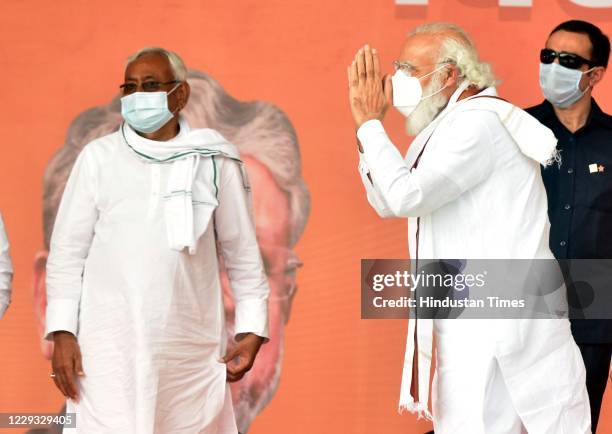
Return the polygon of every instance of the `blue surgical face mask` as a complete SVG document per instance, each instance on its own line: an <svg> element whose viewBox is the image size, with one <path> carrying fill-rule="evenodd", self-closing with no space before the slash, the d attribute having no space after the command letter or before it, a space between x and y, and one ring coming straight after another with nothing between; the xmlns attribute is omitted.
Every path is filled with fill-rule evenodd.
<svg viewBox="0 0 612 434"><path fill-rule="evenodd" d="M126 122L137 131L144 133L151 133L157 131L167 123L175 114L168 109L168 102L167 97L179 87L180 82L169 92L162 91L156 92L135 92L121 98L121 113Z"/></svg>
<svg viewBox="0 0 612 434"><path fill-rule="evenodd" d="M584 94L588 88L583 91L580 88L580 84L583 74L590 72L593 68L586 71L564 67L554 62L549 64L540 63L540 85L545 98L552 104L561 108L567 108L579 100Z"/></svg>

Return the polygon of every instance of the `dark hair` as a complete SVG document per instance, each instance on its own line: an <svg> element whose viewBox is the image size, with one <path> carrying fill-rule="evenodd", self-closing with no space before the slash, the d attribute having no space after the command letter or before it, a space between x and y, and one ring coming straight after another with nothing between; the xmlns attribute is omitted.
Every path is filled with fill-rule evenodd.
<svg viewBox="0 0 612 434"><path fill-rule="evenodd" d="M556 32L561 30L576 33L586 34L589 38L592 46L591 53L591 59L593 66L600 66L607 67L610 54L610 42L608 36L603 33L600 28L588 22L580 20L570 20L560 24L551 32L549 36Z"/></svg>

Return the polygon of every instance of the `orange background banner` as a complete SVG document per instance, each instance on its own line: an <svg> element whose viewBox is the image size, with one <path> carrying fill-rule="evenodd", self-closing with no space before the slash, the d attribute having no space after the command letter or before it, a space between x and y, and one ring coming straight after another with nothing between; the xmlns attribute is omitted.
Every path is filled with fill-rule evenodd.
<svg viewBox="0 0 612 434"><path fill-rule="evenodd" d="M386 72L390 72L407 30L426 21L451 21L465 28L475 39L482 58L490 62L501 81L499 93L523 108L542 101L538 83L538 53L552 27L569 18L587 19L612 35L612 7L600 9L580 7L567 0L534 0L531 8L507 8L488 0L430 0L428 6L397 6L390 0L237 0L156 0L127 2L66 0L51 2L25 0L0 4L0 61L3 73L1 130L3 134L0 162L0 201L11 243L15 273L13 301L0 325L0 412L57 412L64 401L49 378L50 364L42 355L32 293L35 255L43 248L42 219L42 174L49 158L62 144L69 124L83 109L108 103L117 93L127 56L143 46L158 45L178 52L190 67L212 75L237 99L271 101L283 110L294 125L301 146L303 174L312 196L312 210L306 231L295 248L305 266L298 271L299 290L294 300L291 318L285 330L285 351L281 383L276 395L248 432L256 434L371 433L423 433L431 426L411 415L397 415L397 404L407 325L405 321L360 319L360 258L407 258L406 223L401 220L381 221L368 205L358 176L354 129L347 102L346 67L357 49L366 42L379 49ZM390 111L386 123L401 152L409 145L400 114ZM612 77L608 77L595 89L594 96L605 111L612 111ZM612 394L609 386L599 432L612 432Z"/></svg>

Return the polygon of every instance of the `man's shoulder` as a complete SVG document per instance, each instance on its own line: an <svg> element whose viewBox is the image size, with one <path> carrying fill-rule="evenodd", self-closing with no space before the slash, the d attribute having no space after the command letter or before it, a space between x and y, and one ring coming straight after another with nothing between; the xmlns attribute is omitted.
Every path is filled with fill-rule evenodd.
<svg viewBox="0 0 612 434"><path fill-rule="evenodd" d="M85 144L78 154L78 159L83 160L83 164L87 165L91 170L95 170L109 163L117 153L117 151L120 147L121 141L120 133L114 132L94 139Z"/></svg>
<svg viewBox="0 0 612 434"><path fill-rule="evenodd" d="M122 138L120 131L116 131L100 137L98 137L88 142L83 148L83 152L98 154L103 154L109 152L111 152L119 146L121 142Z"/></svg>
<svg viewBox="0 0 612 434"><path fill-rule="evenodd" d="M210 150L219 152L225 156L235 159L239 159L240 155L237 147L226 139L219 131L209 128L198 128L196 129L190 129L189 134L190 139L197 143L202 143L202 147Z"/></svg>
<svg viewBox="0 0 612 434"><path fill-rule="evenodd" d="M228 142L225 138L218 130L210 128L189 128L189 134L193 136L198 137L207 141L216 142Z"/></svg>
<svg viewBox="0 0 612 434"><path fill-rule="evenodd" d="M612 129L612 116L602 110L595 100L593 100L593 115L596 119L598 121L605 127L608 129Z"/></svg>
<svg viewBox="0 0 612 434"><path fill-rule="evenodd" d="M454 110L438 122L432 132L423 131L437 147L448 149L455 148L463 146L462 143L470 143L473 145L487 143L491 141L493 136L496 136L501 129L502 124L500 118L494 111L474 105L470 107L466 104L460 109Z"/></svg>
<svg viewBox="0 0 612 434"><path fill-rule="evenodd" d="M543 101L542 103L526 108L525 111L540 121L546 119L551 113L551 106L549 102Z"/></svg>
<svg viewBox="0 0 612 434"><path fill-rule="evenodd" d="M610 129L612 129L612 115L610 115L606 113L602 113L602 117L601 118L604 124Z"/></svg>
<svg viewBox="0 0 612 434"><path fill-rule="evenodd" d="M501 122L500 119L495 110L489 107L481 101L477 100L467 100L459 107L448 114L441 124L445 127L454 130L457 128L466 129L477 128L483 128L492 124L497 124Z"/></svg>

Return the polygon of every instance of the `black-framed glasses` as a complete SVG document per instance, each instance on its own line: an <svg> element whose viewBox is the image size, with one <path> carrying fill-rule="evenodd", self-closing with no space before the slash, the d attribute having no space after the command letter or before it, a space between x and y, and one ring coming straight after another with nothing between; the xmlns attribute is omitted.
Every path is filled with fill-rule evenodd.
<svg viewBox="0 0 612 434"><path fill-rule="evenodd" d="M151 80L140 83L143 92L156 92L160 90L162 86L180 83L179 79L166 82L162 82ZM136 92L138 89L138 84L134 82L127 82L120 85L119 87L124 95L127 95Z"/></svg>
<svg viewBox="0 0 612 434"><path fill-rule="evenodd" d="M572 69L577 69L585 64L591 67L595 66L593 62L573 53L563 52L557 52L551 49L545 48L540 51L540 61L545 64L552 64L557 57L560 65Z"/></svg>

